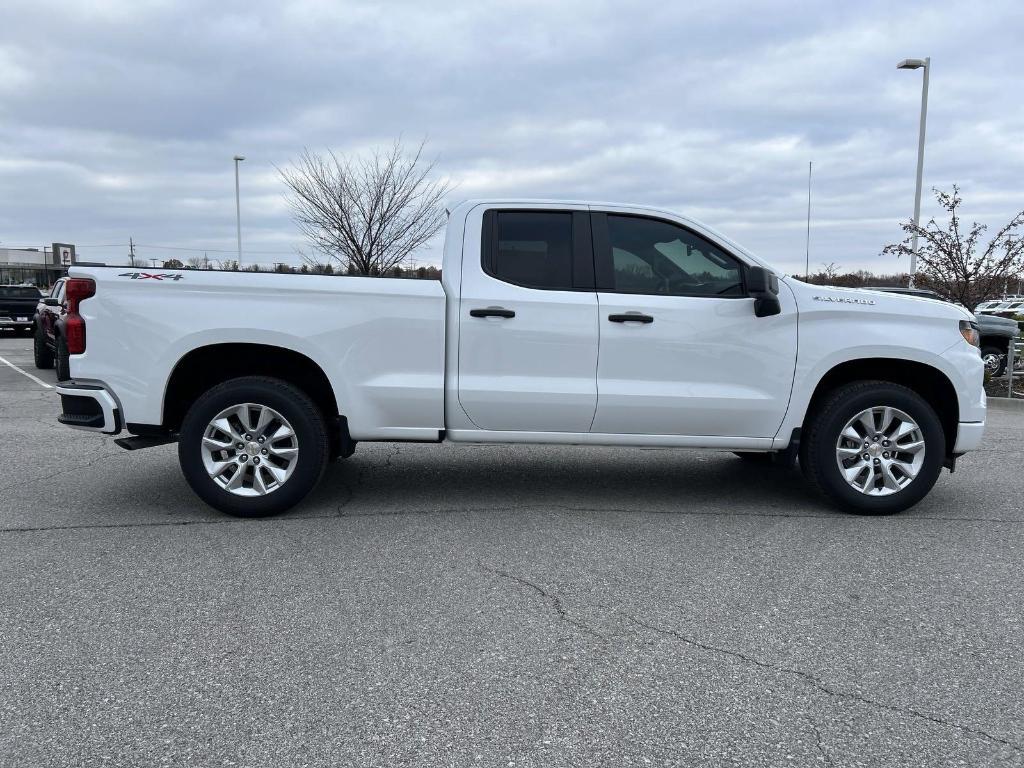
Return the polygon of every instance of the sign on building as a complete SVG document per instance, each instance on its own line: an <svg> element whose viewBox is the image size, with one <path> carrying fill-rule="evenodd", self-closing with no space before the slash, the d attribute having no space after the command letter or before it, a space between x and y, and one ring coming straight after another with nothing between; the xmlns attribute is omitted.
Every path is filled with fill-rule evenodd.
<svg viewBox="0 0 1024 768"><path fill-rule="evenodd" d="M66 267L73 265L76 261L75 254L75 246L72 244L58 243L53 243L52 247L53 261L54 265Z"/></svg>

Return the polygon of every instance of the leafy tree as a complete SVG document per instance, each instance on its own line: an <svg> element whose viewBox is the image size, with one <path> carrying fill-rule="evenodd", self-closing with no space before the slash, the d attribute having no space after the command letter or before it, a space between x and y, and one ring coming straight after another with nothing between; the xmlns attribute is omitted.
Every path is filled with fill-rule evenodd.
<svg viewBox="0 0 1024 768"><path fill-rule="evenodd" d="M177 270L184 269L185 267L184 263L178 259L172 258L163 262L162 268L169 270Z"/></svg>
<svg viewBox="0 0 1024 768"><path fill-rule="evenodd" d="M900 224L908 238L899 243L886 246L881 253L887 255L908 256L913 252L912 241L916 235L919 242L918 254L920 282L946 298L961 303L971 312L980 302L1001 294L1009 280L1015 278L1024 268L1024 239L1019 235L1024 223L1024 210L1017 214L992 237L983 249L980 245L981 238L987 229L986 225L975 222L963 232L958 210L962 202L958 186L954 185L951 193L935 189L936 201L950 216L944 227L940 226L934 217L922 226L909 221Z"/></svg>

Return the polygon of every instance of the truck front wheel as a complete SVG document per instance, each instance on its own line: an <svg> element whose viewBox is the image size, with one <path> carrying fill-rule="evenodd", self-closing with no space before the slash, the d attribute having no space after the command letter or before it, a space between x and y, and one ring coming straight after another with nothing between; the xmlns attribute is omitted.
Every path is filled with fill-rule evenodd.
<svg viewBox="0 0 1024 768"><path fill-rule="evenodd" d="M809 417L801 444L800 461L806 476L824 495L843 510L861 514L891 514L905 510L920 501L933 487L941 470L945 449L945 439L941 422L933 409L920 395L905 387L887 382L863 381L842 386L829 394Z"/></svg>
<svg viewBox="0 0 1024 768"><path fill-rule="evenodd" d="M1007 355L997 347L988 346L981 349L981 354L985 368L992 377L999 377L1005 373L1007 365Z"/></svg>
<svg viewBox="0 0 1024 768"><path fill-rule="evenodd" d="M329 456L329 442L323 415L305 392L283 381L266 377L245 377L231 380L216 386L197 399L185 416L180 433L179 460L184 476L197 495L214 508L231 515L243 517L262 517L283 512L301 501L316 485L323 473Z"/></svg>

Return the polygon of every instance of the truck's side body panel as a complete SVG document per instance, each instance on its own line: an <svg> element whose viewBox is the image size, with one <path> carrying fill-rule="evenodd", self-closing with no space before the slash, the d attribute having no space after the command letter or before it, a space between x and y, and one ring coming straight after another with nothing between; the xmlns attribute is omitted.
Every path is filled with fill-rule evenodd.
<svg viewBox="0 0 1024 768"><path fill-rule="evenodd" d="M70 359L74 379L102 381L117 395L124 423L162 424L166 385L176 364L190 351L209 345L243 343L278 346L307 356L326 373L354 440L435 439L443 428L444 292L437 281L262 274L184 270L155 273L181 275L181 279L132 278L124 268L74 267L71 275L91 278L97 282L97 298L82 301L81 312L87 323L87 351Z"/></svg>
<svg viewBox="0 0 1024 768"><path fill-rule="evenodd" d="M696 437L774 438L789 404L797 347L797 308L792 293L784 288L779 292L780 313L766 317L755 317L754 300L728 287L724 297L718 288L674 291L678 295L659 295L637 289L635 270L640 263L629 251L642 252L654 233L681 246L683 238L697 253L718 252L730 260L725 273L737 262L747 268L758 263L716 234L680 217L663 214L655 216L628 206L591 206L634 236L632 240L597 222L601 234L595 236L599 281L625 279L625 291L615 291L610 283L599 287L601 344L598 371L598 409L591 431L604 434L660 434ZM638 313L651 317L650 323L609 322L610 317ZM702 254L691 266L712 264ZM668 248L673 244L666 242L656 247ZM639 280L642 285L655 275Z"/></svg>
<svg viewBox="0 0 1024 768"><path fill-rule="evenodd" d="M598 324L597 301L594 291L544 290L510 284L485 273L481 267L481 206L468 214L463 252L457 333L450 334L450 343L459 345L457 401L470 422L479 429L497 431L587 432L593 420L597 399L595 371L598 357ZM573 210L587 212L586 207L546 205L530 207L535 210L561 213L569 223ZM473 317L471 312L499 307L514 313L514 317Z"/></svg>
<svg viewBox="0 0 1024 768"><path fill-rule="evenodd" d="M958 319L971 320L971 314L952 305L915 297L810 285L788 278L784 281L795 295L800 315L800 342L791 404L776 441L776 447L786 447L793 429L801 426L817 385L830 370L851 360L912 361L932 367L946 376L957 393L959 422L984 423L986 404L982 383L983 369L977 349L965 343L958 332Z"/></svg>

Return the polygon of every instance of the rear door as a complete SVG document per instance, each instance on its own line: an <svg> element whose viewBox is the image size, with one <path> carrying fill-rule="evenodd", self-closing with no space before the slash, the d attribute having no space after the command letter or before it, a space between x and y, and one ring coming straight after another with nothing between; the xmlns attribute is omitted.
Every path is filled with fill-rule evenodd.
<svg viewBox="0 0 1024 768"><path fill-rule="evenodd" d="M793 379L797 344L795 302L781 294L782 314L758 319L744 287L744 262L694 230L669 220L614 212L594 212L593 223L601 334L598 374L598 407L592 430L596 433L747 437L767 438L776 435L787 409Z"/></svg>
<svg viewBox="0 0 1024 768"><path fill-rule="evenodd" d="M593 279L593 258L589 213L585 208L562 205L532 205L528 207L498 206L472 212L467 221L461 276L458 358L458 400L465 414L479 429L503 431L588 432L597 404L598 309Z"/></svg>

